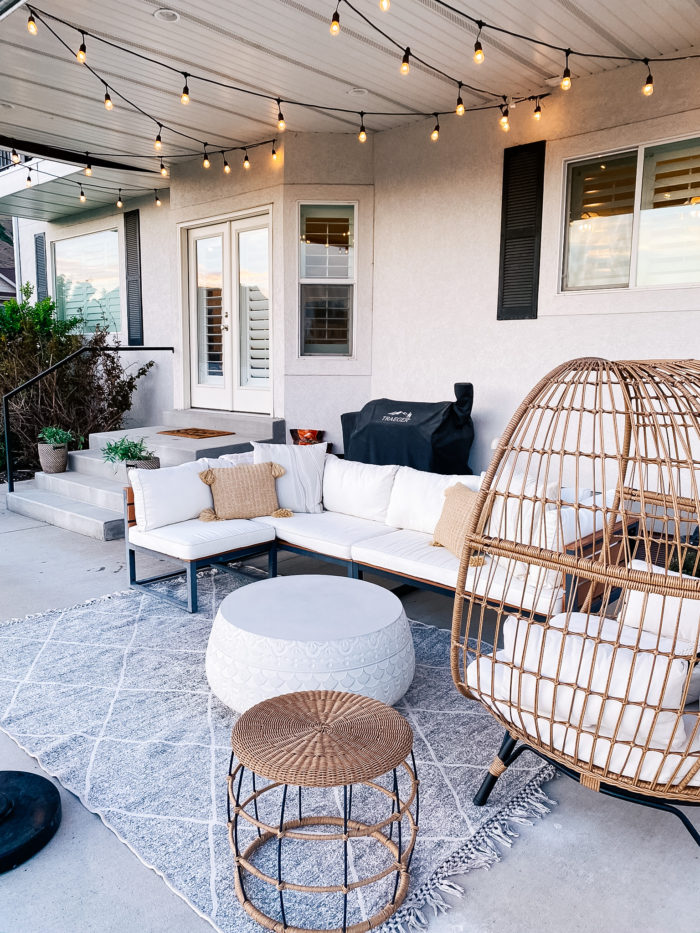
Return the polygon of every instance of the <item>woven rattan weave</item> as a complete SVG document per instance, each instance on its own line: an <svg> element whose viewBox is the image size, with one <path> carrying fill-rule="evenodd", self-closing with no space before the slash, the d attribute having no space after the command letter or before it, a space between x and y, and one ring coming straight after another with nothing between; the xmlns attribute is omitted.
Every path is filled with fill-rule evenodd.
<svg viewBox="0 0 700 933"><path fill-rule="evenodd" d="M483 481L460 565L453 619L452 673L459 691L483 704L507 728L507 737L485 783L489 792L498 775L517 757L517 740L554 761L588 787L639 798L700 804L700 669L697 665L700 639L700 551L696 545L700 499L700 364L696 361L609 361L590 357L562 364L530 392L505 429ZM464 595L470 557L477 552L487 557L469 588L472 595ZM490 584L496 572L509 581L509 607Z"/></svg>
<svg viewBox="0 0 700 933"><path fill-rule="evenodd" d="M228 781L229 839L234 853L236 893L247 913L260 924L277 932L302 933L316 928L296 925L288 919L284 891L342 895L342 921L335 933L361 933L381 924L396 911L406 897L409 883L409 869L418 829L418 783L412 751L413 733L405 719L391 708L371 698L337 691L306 691L276 697L258 704L242 715L233 729L231 767ZM342 847L344 877L343 884L317 884L285 881L282 875L282 847L297 840L322 845L334 842ZM348 844L363 839L374 841L387 851L384 867L367 877L348 880ZM348 923L348 895L357 889L385 881L390 882L390 899L369 918ZM302 792L306 788L343 788L343 815L303 815ZM353 785L369 788L384 811L376 823L352 819ZM273 886L279 894L279 918L268 916L253 901L245 876ZM255 855L269 841L277 844L277 873L275 878L255 863ZM260 819L259 806L268 795L279 798L279 821L272 825ZM254 827L257 835L242 849L241 824ZM287 818L291 786L295 787L294 818ZM250 792L244 796L244 779L250 781ZM259 787L257 781L262 777L270 782ZM382 776L390 772L389 786Z"/></svg>

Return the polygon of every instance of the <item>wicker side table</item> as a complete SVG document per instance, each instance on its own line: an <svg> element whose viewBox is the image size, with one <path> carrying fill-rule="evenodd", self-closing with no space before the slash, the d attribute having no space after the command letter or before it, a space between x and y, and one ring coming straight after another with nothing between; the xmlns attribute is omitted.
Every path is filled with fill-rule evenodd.
<svg viewBox="0 0 700 933"><path fill-rule="evenodd" d="M394 709L372 698L336 691L307 691L278 696L255 705L240 717L233 730L228 785L228 836L235 857L235 891L246 912L257 922L276 933L362 933L385 922L403 903L409 887L409 869L418 830L419 802L418 781L412 748L414 735L408 722ZM319 845L335 842L342 846L343 884L315 884L285 881L282 870L284 841L301 840ZM342 895L342 924L332 929L290 925L285 907L285 891ZM369 876L349 881L348 844L351 839L373 840L387 851L391 862ZM348 895L353 891L393 877L390 900L370 918L348 925ZM343 814L338 815L303 814L303 788L342 788ZM375 823L352 819L353 785L363 785L384 802L385 811ZM279 916L273 919L256 906L246 892L247 875L276 888L279 899ZM271 825L259 819L260 797L281 788L280 820ZM256 852L267 843L277 844L276 877L265 873L253 860ZM257 829L257 837L241 852L239 841L242 819ZM290 787L297 787L296 818L286 819ZM244 776L249 775L251 792L243 798ZM271 782L259 789L255 778L263 777ZM390 776L389 787L376 781L384 775Z"/></svg>

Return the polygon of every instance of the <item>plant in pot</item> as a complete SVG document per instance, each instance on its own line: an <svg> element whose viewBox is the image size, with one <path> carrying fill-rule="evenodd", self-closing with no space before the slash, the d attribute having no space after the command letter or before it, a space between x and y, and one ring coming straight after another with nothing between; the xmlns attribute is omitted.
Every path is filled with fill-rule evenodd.
<svg viewBox="0 0 700 933"><path fill-rule="evenodd" d="M41 467L44 473L60 473L65 471L67 466L67 453L68 443L74 440L73 432L54 426L42 428L38 435L38 453Z"/></svg>
<svg viewBox="0 0 700 933"><path fill-rule="evenodd" d="M145 444L145 438L135 439L124 436L116 440L107 442L102 452L104 461L115 464L115 471L118 464L123 462L127 469L136 468L141 469L159 469L160 461L153 451L148 450Z"/></svg>

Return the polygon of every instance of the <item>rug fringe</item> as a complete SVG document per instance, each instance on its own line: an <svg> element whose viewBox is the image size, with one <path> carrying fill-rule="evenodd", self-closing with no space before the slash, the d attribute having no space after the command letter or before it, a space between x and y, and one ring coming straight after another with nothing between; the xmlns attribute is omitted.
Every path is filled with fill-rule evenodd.
<svg viewBox="0 0 700 933"><path fill-rule="evenodd" d="M426 914L432 910L434 916L445 913L455 905L444 898L445 893L459 899L465 896L464 887L450 879L454 876L466 874L477 869L489 869L502 860L501 847L510 848L519 836L513 825L530 825L547 815L556 804L542 789L543 784L559 775L553 764L545 768L513 798L507 807L489 820L459 849L454 852L409 898L409 902L384 924L383 929L392 933L414 933L425 930L428 925Z"/></svg>

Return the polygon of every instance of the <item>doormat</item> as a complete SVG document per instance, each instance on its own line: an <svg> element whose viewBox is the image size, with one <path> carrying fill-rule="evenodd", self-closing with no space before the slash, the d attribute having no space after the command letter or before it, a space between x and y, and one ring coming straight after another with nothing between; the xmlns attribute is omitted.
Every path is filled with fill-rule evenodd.
<svg viewBox="0 0 700 933"><path fill-rule="evenodd" d="M200 428L189 427L187 428L158 431L157 434L198 439L204 439L230 435L233 435L237 432L206 429Z"/></svg>

